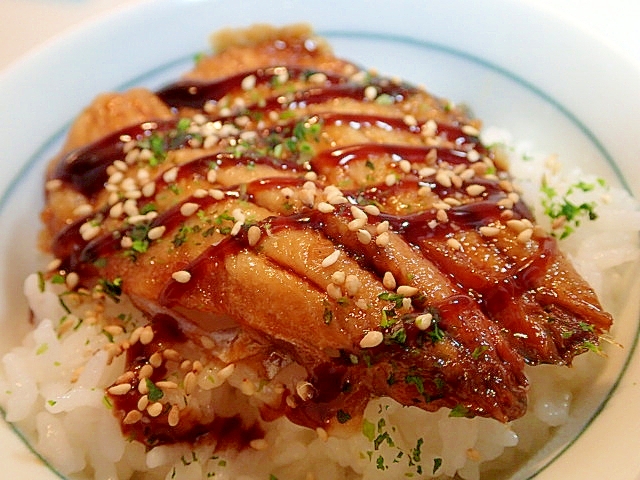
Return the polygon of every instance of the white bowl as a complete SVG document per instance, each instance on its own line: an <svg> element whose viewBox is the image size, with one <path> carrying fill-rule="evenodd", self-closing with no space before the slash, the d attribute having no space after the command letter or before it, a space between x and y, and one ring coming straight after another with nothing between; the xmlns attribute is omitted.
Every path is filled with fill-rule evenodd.
<svg viewBox="0 0 640 480"><path fill-rule="evenodd" d="M99 92L139 85L156 88L188 68L195 53L206 49L208 34L224 26L242 26L257 22L281 24L305 21L330 40L336 52L363 65L425 85L435 94L468 104L486 124L507 127L516 139L529 139L539 150L551 152L640 196L640 177L637 165L640 154L640 70L596 39L547 14L517 2L499 0L428 2L405 0L332 0L317 2L238 0L230 3L213 0L163 0L126 9L72 31L19 62L0 77L0 167L0 271L0 354L17 343L28 327L26 305L21 298L22 278L42 264L36 249L43 165L58 147L64 131L77 112ZM637 282L629 287L628 301L617 320L617 340L626 346L609 360L606 388L585 403L590 410L568 431L563 441L526 468L521 477L537 474L537 478L613 478L626 480L640 477L640 352L636 348L639 324L640 294ZM4 422L0 426L0 457L15 478L56 478Z"/></svg>

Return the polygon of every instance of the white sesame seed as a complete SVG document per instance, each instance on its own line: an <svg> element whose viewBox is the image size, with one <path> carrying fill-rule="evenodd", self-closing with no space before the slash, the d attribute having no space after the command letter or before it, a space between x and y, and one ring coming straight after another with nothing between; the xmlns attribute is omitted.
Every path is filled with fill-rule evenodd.
<svg viewBox="0 0 640 480"><path fill-rule="evenodd" d="M127 383L123 383L121 384L115 385L108 388L108 393L112 395L119 396L127 394L131 389L132 388L131 384Z"/></svg>
<svg viewBox="0 0 640 480"><path fill-rule="evenodd" d="M533 234L533 229L531 228L526 228L518 234L517 239L518 242L524 244L528 242L531 238Z"/></svg>
<svg viewBox="0 0 640 480"><path fill-rule="evenodd" d="M59 268L62 262L62 260L58 258L54 259L55 260L50 261L46 268L46 271L49 272L53 271Z"/></svg>
<svg viewBox="0 0 640 480"><path fill-rule="evenodd" d="M166 226L162 225L159 226L155 227L154 227L150 229L147 235L150 240L156 240L162 237L164 234L166 230Z"/></svg>
<svg viewBox="0 0 640 480"><path fill-rule="evenodd" d="M461 131L465 134L471 136L477 136L480 134L479 133L478 129L470 125L464 125L461 127Z"/></svg>
<svg viewBox="0 0 640 480"><path fill-rule="evenodd" d="M385 184L386 185L390 187L396 184L397 178L395 174L391 173L387 175L386 174L384 182Z"/></svg>
<svg viewBox="0 0 640 480"><path fill-rule="evenodd" d="M158 352L154 352L149 358L149 365L153 367L153 368L157 368L161 367L163 362L163 358L161 354ZM160 387L160 384L156 386Z"/></svg>
<svg viewBox="0 0 640 480"><path fill-rule="evenodd" d="M206 190L201 188L200 189L196 189L193 193L193 197L196 198L204 198L208 196L209 194L210 193Z"/></svg>
<svg viewBox="0 0 640 480"><path fill-rule="evenodd" d="M513 230L517 233L519 233L526 229L527 227L522 220L518 219L511 219L506 222L507 227L508 227Z"/></svg>
<svg viewBox="0 0 640 480"><path fill-rule="evenodd" d="M377 246L381 247L385 247L389 244L390 240L390 237L389 232L381 232L376 238L375 242Z"/></svg>
<svg viewBox="0 0 640 480"><path fill-rule="evenodd" d="M107 181L109 184L116 185L120 183L124 179L124 175L122 171L117 171L110 175L110 176Z"/></svg>
<svg viewBox="0 0 640 480"><path fill-rule="evenodd" d="M143 395L145 395L149 393L149 389L146 381L142 381L138 383L138 392L142 394Z"/></svg>
<svg viewBox="0 0 640 480"><path fill-rule="evenodd" d="M143 196L148 198L149 197L153 196L155 192L156 186L155 182L152 181L147 183L142 186L141 192Z"/></svg>
<svg viewBox="0 0 640 480"><path fill-rule="evenodd" d="M69 272L65 279L65 283L66 287L70 290L72 290L78 285L79 281L79 275L75 272Z"/></svg>
<svg viewBox="0 0 640 480"><path fill-rule="evenodd" d="M127 152L126 153L124 160L128 165L132 165L133 164L139 159L140 155L140 150L136 148L133 148Z"/></svg>
<svg viewBox="0 0 640 480"><path fill-rule="evenodd" d="M293 197L295 192L289 187L285 187L281 189L281 193L288 199L292 197Z"/></svg>
<svg viewBox="0 0 640 480"><path fill-rule="evenodd" d="M216 189L211 189L208 191L210 196L216 200L221 200L225 198L225 194L222 190Z"/></svg>
<svg viewBox="0 0 640 480"><path fill-rule="evenodd" d="M144 345L148 345L153 340L154 334L153 330L150 326L146 325L142 330L140 334L140 343Z"/></svg>
<svg viewBox="0 0 640 480"><path fill-rule="evenodd" d="M90 227L85 229L81 234L82 237L84 241L89 241L93 239L99 235L101 231L101 230L100 226L98 226L90 225Z"/></svg>
<svg viewBox="0 0 640 480"><path fill-rule="evenodd" d="M421 133L426 136L433 136L437 133L437 129L438 127L436 122L432 119L429 119L421 128Z"/></svg>
<svg viewBox="0 0 640 480"><path fill-rule="evenodd" d="M473 196L477 196L482 194L486 189L486 187L482 185L477 184L473 184L468 186L467 185L466 191L468 195Z"/></svg>
<svg viewBox="0 0 640 480"><path fill-rule="evenodd" d="M149 402L148 395L142 395L139 399L137 403L137 409L140 411L144 411L149 404Z"/></svg>
<svg viewBox="0 0 640 480"><path fill-rule="evenodd" d="M446 242L449 247L455 250L461 251L463 249L462 245L457 239L453 238L449 238Z"/></svg>
<svg viewBox="0 0 640 480"><path fill-rule="evenodd" d="M220 138L216 135L207 135L204 139L202 146L206 149L209 149L213 147L219 142ZM207 174L207 179L209 178Z"/></svg>
<svg viewBox="0 0 640 480"><path fill-rule="evenodd" d="M411 297L415 295L419 292L418 288L412 286L406 285L402 285L397 288L396 293L403 296L407 297Z"/></svg>
<svg viewBox="0 0 640 480"><path fill-rule="evenodd" d="M378 95L378 91L376 87L372 85L368 85L364 90L364 95L367 100L374 100L376 99Z"/></svg>
<svg viewBox="0 0 640 480"><path fill-rule="evenodd" d="M137 214L139 215L134 215L127 218L127 222L132 225L135 225L147 221L147 217L145 215Z"/></svg>
<svg viewBox="0 0 640 480"><path fill-rule="evenodd" d="M233 219L244 224L245 220L246 220L246 216L243 211L239 208L235 208L232 212Z"/></svg>
<svg viewBox="0 0 640 480"><path fill-rule="evenodd" d="M132 238L128 236L125 236L121 238L120 244L122 248L127 249L132 247L133 245L133 240Z"/></svg>
<svg viewBox="0 0 640 480"><path fill-rule="evenodd" d="M436 218L439 222L444 223L446 223L448 220L448 216L445 210L443 209L438 209L436 214Z"/></svg>
<svg viewBox="0 0 640 480"><path fill-rule="evenodd" d="M464 181L468 181L472 179L476 174L476 173L472 168L468 168L464 170L459 174L459 175L462 180Z"/></svg>
<svg viewBox="0 0 640 480"><path fill-rule="evenodd" d="M246 91L251 90L255 87L256 83L256 76L254 75L248 75L242 79L241 86L242 90Z"/></svg>
<svg viewBox="0 0 640 480"><path fill-rule="evenodd" d="M332 252L332 253L323 259L322 264L321 264L323 268L326 268L336 263L340 256L341 252L340 250L336 249Z"/></svg>
<svg viewBox="0 0 640 480"><path fill-rule="evenodd" d="M142 193L140 190L134 189L135 190L131 190L124 192L124 197L128 199L138 199L142 197Z"/></svg>
<svg viewBox="0 0 640 480"><path fill-rule="evenodd" d="M363 210L356 206L351 206L351 210L350 208L351 213L355 220L356 219L361 219L368 220L368 216L367 215Z"/></svg>
<svg viewBox="0 0 640 480"><path fill-rule="evenodd" d="M297 196L299 201L303 203L305 205L310 207L314 207L313 206L315 199L315 192L311 190L302 188L304 189L299 191Z"/></svg>
<svg viewBox="0 0 640 480"><path fill-rule="evenodd" d="M244 224L244 220L239 220L235 222L230 232L230 235L233 236L237 236L242 228L242 227Z"/></svg>
<svg viewBox="0 0 640 480"><path fill-rule="evenodd" d="M431 176L435 174L437 170L435 168L429 167L424 167L418 170L418 175L422 178L430 177Z"/></svg>
<svg viewBox="0 0 640 480"><path fill-rule="evenodd" d="M452 183L451 178L448 171L440 169L436 174L435 179L437 183L446 188L452 187Z"/></svg>
<svg viewBox="0 0 640 480"><path fill-rule="evenodd" d="M329 213L335 210L334 206L326 202L319 202L317 206L318 211L322 212L323 213Z"/></svg>
<svg viewBox="0 0 640 480"><path fill-rule="evenodd" d="M370 204L363 207L364 211L369 215L376 216L380 215L380 210L376 205Z"/></svg>
<svg viewBox="0 0 640 480"><path fill-rule="evenodd" d="M359 229L356 234L358 241L362 244L367 245L371 242L372 238L371 234L368 230L364 229Z"/></svg>
<svg viewBox="0 0 640 480"><path fill-rule="evenodd" d="M168 422L169 426L174 427L178 425L180 418L180 411L177 405L172 405L168 415Z"/></svg>
<svg viewBox="0 0 640 480"><path fill-rule="evenodd" d="M389 221L385 220L376 225L376 233L380 234L389 230L389 225L390 227Z"/></svg>
<svg viewBox="0 0 640 480"><path fill-rule="evenodd" d="M147 413L152 417L156 417L160 415L162 413L163 407L162 403L158 402L155 402L150 404L147 408Z"/></svg>
<svg viewBox="0 0 640 480"><path fill-rule="evenodd" d="M327 198L327 202L333 205L343 204L348 203L348 202L347 198L343 195L342 194L338 194Z"/></svg>
<svg viewBox="0 0 640 480"><path fill-rule="evenodd" d="M406 125L411 126L417 126L418 123L416 118L412 115L406 115L403 117L403 121Z"/></svg>
<svg viewBox="0 0 640 480"><path fill-rule="evenodd" d="M194 373L190 371L191 372L187 372L184 378L184 389L186 394L188 395L192 394L195 390L197 386L197 377Z"/></svg>
<svg viewBox="0 0 640 480"><path fill-rule="evenodd" d="M322 73L323 72L319 72L311 75L307 79L309 83L318 84L322 84L326 82L328 78L327 78L326 74Z"/></svg>
<svg viewBox="0 0 640 480"><path fill-rule="evenodd" d="M362 285L361 281L359 279L356 275L351 274L346 276L344 285L347 295L351 296L355 296L358 292Z"/></svg>
<svg viewBox="0 0 640 480"><path fill-rule="evenodd" d="M305 173L304 177L306 180L313 181L317 180L317 175L315 172L311 171L310 171L306 173Z"/></svg>
<svg viewBox="0 0 640 480"><path fill-rule="evenodd" d="M134 424L141 420L143 416L141 412L136 410L130 410L126 415L123 420L123 424L125 425L129 425Z"/></svg>
<svg viewBox="0 0 640 480"><path fill-rule="evenodd" d="M407 174L411 172L412 165L410 164L412 163L407 160L402 160L399 162L399 166L402 172Z"/></svg>
<svg viewBox="0 0 640 480"><path fill-rule="evenodd" d="M418 329L423 331L429 328L431 324L433 319L433 315L430 313L426 313L424 314L418 315L415 319L415 324Z"/></svg>
<svg viewBox="0 0 640 480"><path fill-rule="evenodd" d="M514 206L514 202L511 199L507 198L502 198L504 199L500 199L497 203L497 205L508 209L512 208Z"/></svg>
<svg viewBox="0 0 640 480"><path fill-rule="evenodd" d="M235 367L235 364L229 364L224 367L217 372L217 377L223 382L231 376L234 371Z"/></svg>
<svg viewBox="0 0 640 480"><path fill-rule="evenodd" d="M200 208L199 204L191 202L187 202L180 206L180 212L183 216L188 217L192 215Z"/></svg>
<svg viewBox="0 0 640 480"><path fill-rule="evenodd" d="M145 148L140 150L138 157L139 160L146 161L150 160L153 156L153 152L149 149Z"/></svg>
<svg viewBox="0 0 640 480"><path fill-rule="evenodd" d="M343 296L341 288L333 283L329 283L326 288L326 291L329 296L330 297L334 299L339 299Z"/></svg>
<svg viewBox="0 0 640 480"><path fill-rule="evenodd" d="M467 159L471 162L475 162L479 161L481 157L478 151L474 149L473 149L468 152L467 153Z"/></svg>
<svg viewBox="0 0 640 480"><path fill-rule="evenodd" d="M481 235L487 237L493 237L499 234L500 232L500 228L492 226L480 226L478 230Z"/></svg>
<svg viewBox="0 0 640 480"><path fill-rule="evenodd" d="M349 230L353 232L357 231L361 229L365 226L367 222L367 218L356 218L348 223L347 226Z"/></svg>
<svg viewBox="0 0 640 480"><path fill-rule="evenodd" d="M332 282L337 285L343 285L346 279L346 275L345 272L338 270L333 273L331 277Z"/></svg>
<svg viewBox="0 0 640 480"><path fill-rule="evenodd" d="M129 199L124 202L123 207L123 212L129 217L135 216L139 214L139 210L137 206L137 202L133 199Z"/></svg>
<svg viewBox="0 0 640 480"><path fill-rule="evenodd" d="M250 246L255 246L258 242L262 234L261 230L258 226L254 225L253 225L248 229L247 234L248 242Z"/></svg>
<svg viewBox="0 0 640 480"><path fill-rule="evenodd" d="M386 288L390 290L394 290L396 287L396 281L394 276L391 271L386 271L383 277L383 284Z"/></svg>
<svg viewBox="0 0 640 480"><path fill-rule="evenodd" d="M384 338L383 333L379 331L368 331L365 335L360 342L360 348L372 348L377 346L381 344Z"/></svg>
<svg viewBox="0 0 640 480"><path fill-rule="evenodd" d="M131 191L136 190L138 189L138 185L134 178L131 177L127 177L121 182L120 187L122 190L127 191Z"/></svg>
<svg viewBox="0 0 640 480"><path fill-rule="evenodd" d="M111 192L108 196L107 203L112 206L120 201L120 195L116 192Z"/></svg>
<svg viewBox="0 0 640 480"><path fill-rule="evenodd" d="M138 377L140 380L144 380L145 378L149 378L153 374L154 368L149 364L145 364L139 369L138 373ZM142 333L142 329L141 328L140 333L141 334Z"/></svg>
<svg viewBox="0 0 640 480"><path fill-rule="evenodd" d="M92 213L93 209L93 207L89 204L81 204L74 208L73 213L74 216L86 216Z"/></svg>
<svg viewBox="0 0 640 480"><path fill-rule="evenodd" d="M187 271L183 270L182 270L177 271L172 273L172 278L176 281L180 283L185 283L189 282L191 278L191 274Z"/></svg>
<svg viewBox="0 0 640 480"><path fill-rule="evenodd" d="M162 178L166 183L171 183L176 181L178 173L178 168L176 167L172 167L163 173Z"/></svg>

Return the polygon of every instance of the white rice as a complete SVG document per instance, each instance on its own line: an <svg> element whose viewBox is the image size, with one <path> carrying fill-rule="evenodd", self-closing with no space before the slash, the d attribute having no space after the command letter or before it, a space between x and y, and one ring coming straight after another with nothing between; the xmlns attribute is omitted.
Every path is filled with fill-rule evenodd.
<svg viewBox="0 0 640 480"><path fill-rule="evenodd" d="M364 430L330 437L292 424L285 419L263 424L267 440L239 453L225 452L212 454L212 446L159 446L147 451L140 443L124 440L103 392L124 370L123 354L112 359L108 349L110 341L99 322L90 321L96 308L91 301L75 305L71 316L62 307L58 296L64 287L48 284L42 293L36 273L26 279L24 291L33 312L35 329L16 347L4 355L0 372L0 403L7 417L32 443L35 449L61 473L72 478L119 479L147 479L288 480L389 479L458 477L470 480L508 475L551 440L556 428L566 424L574 413L574 399L580 396L586 378L607 361L591 353L577 358L574 368L543 366L526 370L532 382L528 415L507 425L485 418L450 418L446 409L432 414L412 407L407 409L388 399L373 400L366 410ZM548 220L539 201L542 175L561 194L580 181L595 185L591 191L572 193L574 203L597 201L598 219L583 221L580 228L560 243L583 276L594 286L606 308L615 314L621 300L615 295L624 279L624 269L639 258L640 213L637 202L622 190L601 185L598 179L577 170L558 170L558 164L515 148L512 152L512 171L519 180L524 194L541 224ZM213 385L199 377L201 408L214 408L217 415L243 404L251 411L251 391L245 390L243 381L252 374L238 369L226 380ZM124 299L120 304L106 301L107 315L131 314L133 325L146 322ZM502 131L487 129L485 143L509 140ZM221 367L213 364L207 372L215 376Z"/></svg>

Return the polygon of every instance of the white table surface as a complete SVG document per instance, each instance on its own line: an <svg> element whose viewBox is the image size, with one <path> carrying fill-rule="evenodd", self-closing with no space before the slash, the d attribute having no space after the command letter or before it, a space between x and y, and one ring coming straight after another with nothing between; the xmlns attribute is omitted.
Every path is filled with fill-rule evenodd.
<svg viewBox="0 0 640 480"><path fill-rule="evenodd" d="M0 70L4 69L25 54L77 25L128 5L151 0L0 0ZM525 2L547 11L551 14L560 16L598 36L638 64L640 69L640 0L512 0Z"/></svg>

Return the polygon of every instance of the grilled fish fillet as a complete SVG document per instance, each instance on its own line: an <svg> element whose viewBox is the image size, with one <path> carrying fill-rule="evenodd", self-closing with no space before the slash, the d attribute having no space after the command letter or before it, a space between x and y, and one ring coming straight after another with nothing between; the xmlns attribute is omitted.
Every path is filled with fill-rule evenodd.
<svg viewBox="0 0 640 480"><path fill-rule="evenodd" d="M183 79L156 92L140 89L100 96L75 120L61 154L51 162L47 175L47 204L42 216L46 229L42 244L61 261L61 271L78 273L81 287L116 284L148 318L153 330L174 332L130 356L130 369L139 368L140 358L168 345L188 340L212 356L261 368L274 354L301 368L304 394L284 386L294 400L270 406L270 416L285 415L300 425L325 428L359 417L370 398L385 396L432 412L445 406L462 415L492 417L505 423L526 413L527 380L523 372L524 364L570 364L574 356L587 351L611 325L611 316L603 311L594 293L559 250L555 239L538 227L519 195L499 152L480 143L480 123L446 101L398 80L381 77L334 56L328 46L303 26L224 32L217 53L201 59ZM202 427L185 421L182 433Z"/></svg>

